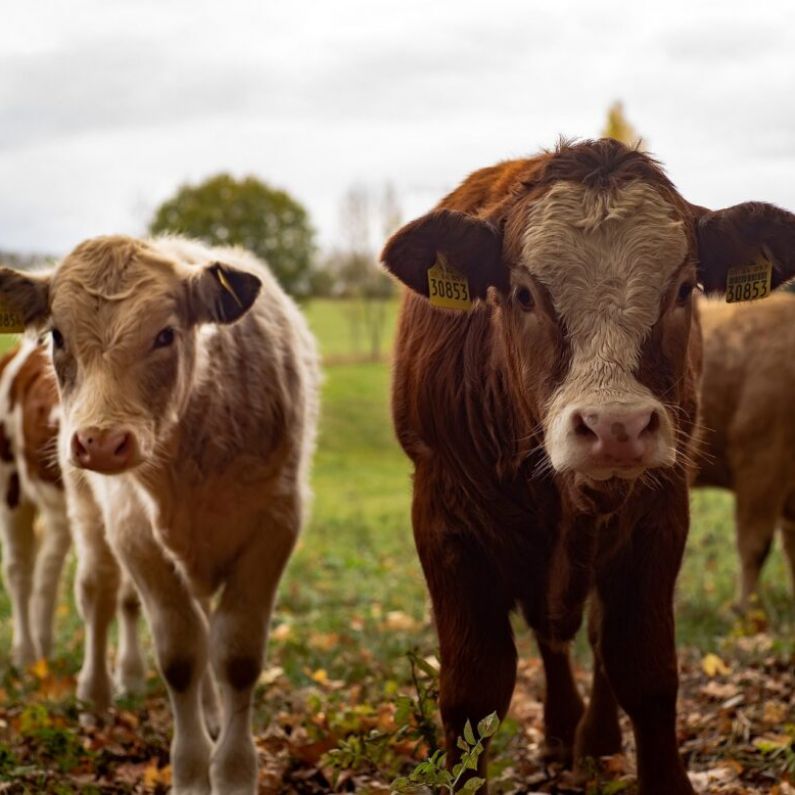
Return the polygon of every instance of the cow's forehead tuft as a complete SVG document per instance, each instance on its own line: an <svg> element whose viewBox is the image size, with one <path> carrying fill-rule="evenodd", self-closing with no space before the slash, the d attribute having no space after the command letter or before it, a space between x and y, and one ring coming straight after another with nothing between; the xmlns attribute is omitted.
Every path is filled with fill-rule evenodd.
<svg viewBox="0 0 795 795"><path fill-rule="evenodd" d="M585 362L606 357L630 371L636 366L642 341L659 317L662 297L672 280L687 260L688 241L684 225L671 205L652 187L640 180L602 191L571 182L558 182L529 207L524 226L520 260L514 268L513 281L521 281L523 273L530 274L548 288L555 309L564 322L570 336L576 358Z"/></svg>
<svg viewBox="0 0 795 795"><path fill-rule="evenodd" d="M173 262L156 254L145 242L119 236L89 240L79 246L63 260L56 272L53 284L54 303L58 303L59 295L70 301L83 294L110 301L116 301L135 297L154 296L162 291L166 291L175 278L175 266Z"/></svg>

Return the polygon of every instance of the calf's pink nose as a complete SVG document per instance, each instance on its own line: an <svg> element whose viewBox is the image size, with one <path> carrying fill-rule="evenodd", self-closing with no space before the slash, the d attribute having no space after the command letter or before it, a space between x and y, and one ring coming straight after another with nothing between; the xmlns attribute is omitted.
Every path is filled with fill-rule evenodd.
<svg viewBox="0 0 795 795"><path fill-rule="evenodd" d="M128 431L110 430L101 430L97 428L85 428L76 432L72 439L72 452L74 462L80 467L104 473L120 472L127 468L133 458L134 448L133 436Z"/></svg>
<svg viewBox="0 0 795 795"><path fill-rule="evenodd" d="M572 416L576 434L586 438L590 445L589 453L592 458L623 465L641 462L659 425L659 418L655 411L647 409L627 411L583 409Z"/></svg>

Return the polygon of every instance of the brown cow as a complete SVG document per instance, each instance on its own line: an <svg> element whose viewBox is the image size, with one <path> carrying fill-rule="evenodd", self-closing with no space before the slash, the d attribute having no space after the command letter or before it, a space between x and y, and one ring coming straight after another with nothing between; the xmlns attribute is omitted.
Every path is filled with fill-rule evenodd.
<svg viewBox="0 0 795 795"><path fill-rule="evenodd" d="M450 766L458 759L456 741L467 719L477 720L494 710L504 716L515 684L516 653L509 615L518 606L537 635L547 677L545 717L548 752L565 761L620 751L617 703L629 714L635 731L640 792L674 795L693 792L676 747L677 663L674 640L673 592L688 529L688 484L700 362L700 328L690 295L698 280L709 290L723 290L729 267L747 264L763 249L773 262L773 286L795 271L795 217L770 205L750 203L713 213L685 202L654 159L611 140L559 145L558 150L477 171L432 211L396 232L382 253L386 267L411 288L402 307L395 354L393 413L398 439L415 465L413 515L415 540L433 602L441 650L441 706ZM586 712L572 677L566 642L576 633L590 595L590 637L595 657L592 699ZM440 259L467 281L473 304L467 313L438 309L430 304L428 271Z"/></svg>
<svg viewBox="0 0 795 795"><path fill-rule="evenodd" d="M721 487L733 490L736 496L736 519L737 543L742 569L738 600L739 609L746 610L756 592L760 571L769 552L776 526L780 524L784 546L795 586L795 429L791 402L795 396L795 365L792 358L795 347L795 296L783 291L759 302L729 304L713 299L699 301L704 337L701 416L703 447L696 485Z"/></svg>

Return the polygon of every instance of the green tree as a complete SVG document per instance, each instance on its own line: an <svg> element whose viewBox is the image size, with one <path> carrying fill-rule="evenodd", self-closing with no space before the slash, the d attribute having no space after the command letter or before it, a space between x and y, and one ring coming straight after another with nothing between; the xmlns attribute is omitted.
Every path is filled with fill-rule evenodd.
<svg viewBox="0 0 795 795"><path fill-rule="evenodd" d="M308 292L314 248L314 233L306 209L285 191L276 189L251 176L238 180L227 174L218 174L197 185L184 185L157 209L149 226L150 234L177 233L200 239L212 245L239 245L251 251L266 261L284 288L293 295L302 296Z"/></svg>
<svg viewBox="0 0 795 795"><path fill-rule="evenodd" d="M637 132L632 124L626 119L622 102L616 101L609 108L605 125L602 131L602 137L612 138L621 142L630 147L637 146L644 150L643 140Z"/></svg>

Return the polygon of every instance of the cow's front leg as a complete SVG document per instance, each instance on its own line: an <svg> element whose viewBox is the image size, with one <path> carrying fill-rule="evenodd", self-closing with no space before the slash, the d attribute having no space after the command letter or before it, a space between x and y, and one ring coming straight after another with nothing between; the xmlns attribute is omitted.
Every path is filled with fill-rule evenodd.
<svg viewBox="0 0 795 795"><path fill-rule="evenodd" d="M118 692L122 695L138 695L144 691L146 676L146 666L140 642L139 627L141 608L140 599L134 585L128 575L124 575L120 589L117 609L119 632L119 639L115 670L115 682Z"/></svg>
<svg viewBox="0 0 795 795"><path fill-rule="evenodd" d="M680 500L674 500L666 512L660 511L658 521L636 529L632 538L616 559L599 570L597 586L601 603L599 637L602 662L613 694L632 721L636 741L639 795L690 795L693 791L678 752L676 732L676 708L678 677L674 630L673 589L681 558L687 527L687 497L684 489Z"/></svg>
<svg viewBox="0 0 795 795"><path fill-rule="evenodd" d="M62 570L71 542L71 536L65 506L61 497L53 505L41 510L40 519L43 525L43 536L36 560L32 605L32 620L38 657L49 657L52 647L54 617L57 601Z"/></svg>
<svg viewBox="0 0 795 795"><path fill-rule="evenodd" d="M67 492L70 518L74 535L77 563L75 579L75 594L79 612L85 623L84 655L82 668L78 677L77 698L86 702L97 712L105 711L110 705L112 694L112 684L108 661L108 638L109 628L114 616L120 577L119 565L107 542L104 523L97 505L88 491L74 482Z"/></svg>
<svg viewBox="0 0 795 795"><path fill-rule="evenodd" d="M142 516L117 517L110 529L110 542L133 581L142 600L154 643L158 666L167 686L174 719L174 731L171 746L171 759L174 795L210 795L209 771L212 743L205 727L201 702L201 684L207 664L207 621L199 603L190 593L182 576L154 538L148 521Z"/></svg>
<svg viewBox="0 0 795 795"><path fill-rule="evenodd" d="M261 531L261 535L238 560L225 585L221 599L211 618L210 653L221 696L221 727L211 766L212 795L253 795L256 791L257 757L252 735L252 694L262 668L268 629L277 586L294 544L296 532L293 528L270 527Z"/></svg>
<svg viewBox="0 0 795 795"><path fill-rule="evenodd" d="M418 534L417 546L431 596L440 649L440 710L444 728L447 764L450 769L459 762L461 755L458 743L468 720L474 728L480 720L495 711L502 720L508 710L516 679L517 656L509 615L514 601L501 588L502 580L491 568L481 552L456 541L437 540L431 533L427 545ZM486 778L488 739L476 772L479 777ZM461 783L474 774L465 774Z"/></svg>
<svg viewBox="0 0 795 795"><path fill-rule="evenodd" d="M2 536L3 575L11 603L13 634L11 658L14 665L24 667L34 662L36 655L30 618L30 607L36 551L36 542L33 528L34 510L30 504L10 501L0 494L3 504L0 510L0 529Z"/></svg>
<svg viewBox="0 0 795 795"><path fill-rule="evenodd" d="M577 688L572 669L568 644L553 644L536 635L537 644L543 660L546 687L544 700L545 758L568 765L572 764L575 733L584 710L583 701Z"/></svg>
<svg viewBox="0 0 795 795"><path fill-rule="evenodd" d="M588 635L593 654L593 679L590 698L586 712L577 730L575 749L576 759L595 758L621 753L622 748L622 737L618 714L618 706L604 668L601 656L599 633L601 625L601 606L599 602L598 595L594 594L590 605L588 627Z"/></svg>

